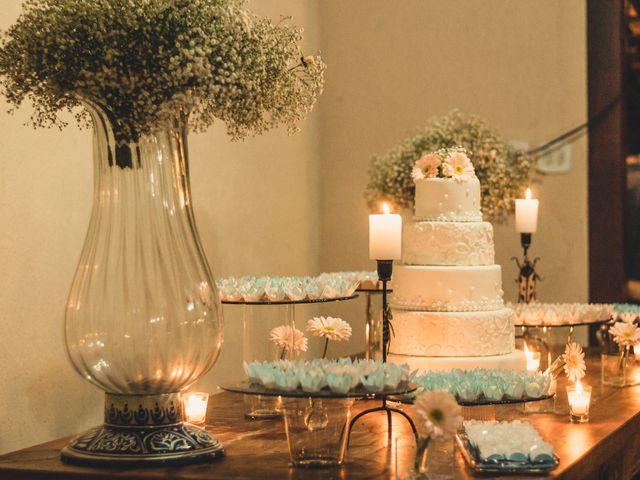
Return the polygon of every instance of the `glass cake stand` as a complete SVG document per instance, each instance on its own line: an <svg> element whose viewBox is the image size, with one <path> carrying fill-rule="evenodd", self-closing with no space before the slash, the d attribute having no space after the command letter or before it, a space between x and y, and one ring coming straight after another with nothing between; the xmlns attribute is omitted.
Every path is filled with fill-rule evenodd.
<svg viewBox="0 0 640 480"><path fill-rule="evenodd" d="M273 327L283 324L295 329L296 306L303 305L321 304L351 300L358 297L358 293L347 297L308 299L295 301L291 300L281 300L275 301L265 300L261 301L227 300L222 301L222 305L237 305L242 306L243 329L243 360L247 362L259 360L275 360L277 355L276 351L268 352L273 348L268 339L269 332ZM280 396L253 394L244 396L245 412L245 419L259 419L280 418L282 413ZM280 317L270 318L256 314L256 309L268 306L285 308L284 317L285 321L278 320ZM286 358L295 358L289 353L296 351L289 347Z"/></svg>

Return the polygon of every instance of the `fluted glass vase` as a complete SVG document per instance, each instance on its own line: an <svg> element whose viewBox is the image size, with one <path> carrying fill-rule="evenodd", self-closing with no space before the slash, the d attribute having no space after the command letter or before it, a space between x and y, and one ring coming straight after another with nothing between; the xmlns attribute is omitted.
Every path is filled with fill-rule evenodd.
<svg viewBox="0 0 640 480"><path fill-rule="evenodd" d="M188 171L186 120L178 115L171 126L147 135L128 135L124 142L118 124L111 119L108 110L89 105L94 131L94 200L88 232L68 299L65 321L66 347L71 362L80 375L106 392L104 425L76 437L61 453L67 461L104 464L136 463L140 464L181 463L207 459L222 453L222 445L206 431L185 422L180 393L210 369L218 357L223 338L222 311L215 285L198 236L192 210Z"/></svg>

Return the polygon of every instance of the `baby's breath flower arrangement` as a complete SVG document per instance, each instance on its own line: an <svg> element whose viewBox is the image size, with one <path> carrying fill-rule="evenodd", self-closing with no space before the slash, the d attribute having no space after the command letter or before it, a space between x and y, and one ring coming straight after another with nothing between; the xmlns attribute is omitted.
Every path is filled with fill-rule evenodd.
<svg viewBox="0 0 640 480"><path fill-rule="evenodd" d="M415 185L412 175L414 164L426 155L444 148L462 147L471 160L476 175L481 182L482 210L485 217L494 221L504 221L514 208L514 200L522 195L524 188L529 182L531 163L526 155L514 149L503 141L496 131L492 129L480 118L454 111L446 116L432 120L422 133L405 140L382 156L374 157L370 165L369 174L370 180L366 190L365 196L370 207L374 209L379 202L384 200L393 202L397 207L411 209L414 203Z"/></svg>
<svg viewBox="0 0 640 480"><path fill-rule="evenodd" d="M251 132L258 134L283 123L294 131L298 121L310 111L323 86L324 64L318 56L305 56L300 52L301 30L288 25L285 17L277 24L246 11L244 0L26 0L20 18L3 34L0 49L0 86L12 107L19 107L26 100L31 100L35 110L30 122L35 126L65 125L57 114L78 106L84 100L99 106L111 116L116 135L120 141L135 141L138 137L163 127L179 114L188 115L190 127L202 131L217 119L225 122L229 135L234 139L241 139Z"/></svg>

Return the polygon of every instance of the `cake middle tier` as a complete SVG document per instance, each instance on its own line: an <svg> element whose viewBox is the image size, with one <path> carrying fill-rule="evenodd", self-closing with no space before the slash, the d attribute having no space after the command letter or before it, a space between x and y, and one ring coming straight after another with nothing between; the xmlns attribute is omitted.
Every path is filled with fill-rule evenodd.
<svg viewBox="0 0 640 480"><path fill-rule="evenodd" d="M392 323L395 334L390 345L390 353L413 356L448 357L483 356L498 355L512 353L515 347L514 315L512 309L505 308L495 311L469 312L433 312L394 310Z"/></svg>
<svg viewBox="0 0 640 480"><path fill-rule="evenodd" d="M501 269L500 265L474 266L423 266L399 265L394 268L392 306L399 309L429 311L478 311L499 310L504 307L501 274Z"/></svg>
<svg viewBox="0 0 640 480"><path fill-rule="evenodd" d="M488 222L453 222L419 221L405 223L403 234L403 263L413 265L492 265L495 261L495 253L493 237L493 226Z"/></svg>

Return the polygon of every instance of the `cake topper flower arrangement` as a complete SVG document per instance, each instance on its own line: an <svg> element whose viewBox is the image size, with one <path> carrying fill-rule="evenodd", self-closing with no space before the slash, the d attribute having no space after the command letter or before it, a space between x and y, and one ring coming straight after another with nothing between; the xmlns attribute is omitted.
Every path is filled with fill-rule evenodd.
<svg viewBox="0 0 640 480"><path fill-rule="evenodd" d="M414 203L415 185L412 172L416 162L426 154L445 148L460 146L465 149L481 185L482 212L485 218L495 221L504 221L513 212L515 201L529 183L532 164L529 158L522 152L516 150L500 138L499 134L480 118L454 111L445 116L433 119L422 132L401 142L385 154L372 159L369 170L369 181L365 193L366 201L372 209L376 208L380 201L389 201L399 208L411 209Z"/></svg>
<svg viewBox="0 0 640 480"><path fill-rule="evenodd" d="M297 123L310 111L323 87L324 64L318 56L305 56L300 52L301 30L287 25L286 17L275 23L246 11L243 0L27 0L16 23L3 34L0 49L0 86L10 105L17 108L29 99L35 109L30 122L35 126L66 125L59 114L81 105L92 104L106 111L114 125L116 137L119 141L135 142L139 136L167 126L177 117L188 118L189 126L202 131L216 120L224 121L232 139L241 139L251 132L258 134L278 125L286 125L293 132ZM80 124L85 124L87 116L75 110Z"/></svg>
<svg viewBox="0 0 640 480"><path fill-rule="evenodd" d="M331 340L336 341L346 341L352 336L352 329L349 323L339 318L327 317L321 317L312 318L308 321L306 330L315 336L324 338L325 341L322 358L323 360L326 356L330 339Z"/></svg>
<svg viewBox="0 0 640 480"><path fill-rule="evenodd" d="M451 148L443 148L431 153L427 153L415 162L411 175L415 182L429 178L449 178L459 182L465 182L470 180L476 178L474 169L465 149L461 147L455 147Z"/></svg>

